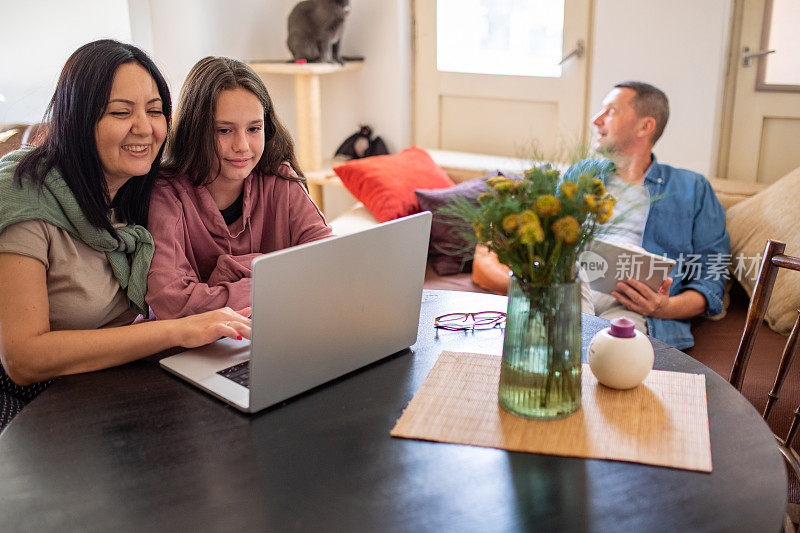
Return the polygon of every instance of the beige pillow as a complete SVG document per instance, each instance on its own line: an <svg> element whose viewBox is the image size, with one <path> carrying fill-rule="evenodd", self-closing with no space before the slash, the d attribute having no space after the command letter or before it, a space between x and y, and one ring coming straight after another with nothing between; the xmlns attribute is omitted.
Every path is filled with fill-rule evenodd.
<svg viewBox="0 0 800 533"><path fill-rule="evenodd" d="M732 268L734 275L751 297L757 277L761 258L768 238L786 243L785 254L800 256L800 166L758 194L731 207L726 211L726 225L731 242ZM778 274L765 316L768 325L777 332L788 335L796 319L800 305L800 272L781 269ZM759 260L748 273L739 260L740 256L749 267L755 256Z"/></svg>
<svg viewBox="0 0 800 533"><path fill-rule="evenodd" d="M707 178L716 194L719 201L726 210L736 204L753 196L767 188L767 184L715 178Z"/></svg>

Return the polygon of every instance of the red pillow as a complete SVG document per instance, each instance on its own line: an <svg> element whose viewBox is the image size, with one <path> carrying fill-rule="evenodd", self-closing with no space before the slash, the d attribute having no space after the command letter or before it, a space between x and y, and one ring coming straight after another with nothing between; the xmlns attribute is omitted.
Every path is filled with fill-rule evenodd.
<svg viewBox="0 0 800 533"><path fill-rule="evenodd" d="M436 164L425 150L412 146L396 154L371 157L353 160L338 166L333 169L345 186L381 223L415 213L419 211L419 205L414 190L419 189L438 189L450 187L455 184L444 171Z"/></svg>

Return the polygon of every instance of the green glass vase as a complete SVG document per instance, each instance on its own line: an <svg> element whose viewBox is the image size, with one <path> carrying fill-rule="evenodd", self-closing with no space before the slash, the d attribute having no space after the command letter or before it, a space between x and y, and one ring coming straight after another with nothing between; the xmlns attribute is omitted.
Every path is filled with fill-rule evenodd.
<svg viewBox="0 0 800 533"><path fill-rule="evenodd" d="M547 286L523 286L516 277L511 276L508 291L508 306L498 393L499 404L505 410L515 415L532 419L553 419L565 417L579 409L581 400L581 345L580 286L579 282Z"/></svg>

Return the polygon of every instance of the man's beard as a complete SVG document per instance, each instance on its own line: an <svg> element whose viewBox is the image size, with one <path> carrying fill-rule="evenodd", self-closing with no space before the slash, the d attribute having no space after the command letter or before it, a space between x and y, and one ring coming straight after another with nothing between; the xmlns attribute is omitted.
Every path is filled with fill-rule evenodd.
<svg viewBox="0 0 800 533"><path fill-rule="evenodd" d="M621 153L621 151L618 146L612 143L601 145L596 149L597 153L605 157L612 158L612 157Z"/></svg>

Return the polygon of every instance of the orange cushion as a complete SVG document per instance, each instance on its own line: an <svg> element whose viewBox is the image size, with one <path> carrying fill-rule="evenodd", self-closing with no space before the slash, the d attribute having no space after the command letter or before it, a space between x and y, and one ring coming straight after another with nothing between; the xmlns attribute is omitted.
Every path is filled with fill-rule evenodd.
<svg viewBox="0 0 800 533"><path fill-rule="evenodd" d="M419 211L418 200L414 193L415 189L439 189L456 185L444 171L436 164L425 150L412 146L396 154L371 157L353 160L333 168L345 186L381 223L412 214Z"/></svg>
<svg viewBox="0 0 800 533"><path fill-rule="evenodd" d="M510 270L507 266L499 262L496 253L489 251L484 245L477 245L475 251L473 263L472 278L475 284L494 293L499 294L506 295L508 285Z"/></svg>

